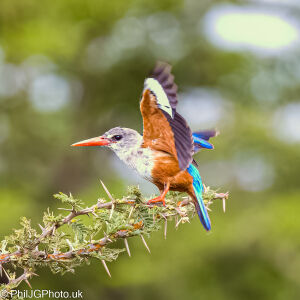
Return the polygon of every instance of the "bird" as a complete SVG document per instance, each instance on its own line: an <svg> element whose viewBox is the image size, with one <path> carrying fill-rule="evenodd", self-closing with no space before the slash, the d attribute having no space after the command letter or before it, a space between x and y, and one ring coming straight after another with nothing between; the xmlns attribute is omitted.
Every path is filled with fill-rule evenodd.
<svg viewBox="0 0 300 300"><path fill-rule="evenodd" d="M211 231L211 222L203 200L204 185L198 170L196 161L193 159L193 155L202 149L213 149L214 147L208 140L217 134L217 130L211 130L192 132L185 119L177 112L176 107L178 102L177 97L177 86L174 81L174 76L171 72L171 66L163 62L158 62L151 73L144 81L144 87L140 101L140 109L143 120L143 133L141 134L135 130L129 128L115 127L107 131L103 135L78 142L70 146L94 146L107 147L113 151L125 164L136 171L140 176L156 185L160 192L159 196L152 199L147 202L148 206L160 202L165 206L165 198L168 191L177 191L187 193L191 198L201 222L206 231Z"/></svg>

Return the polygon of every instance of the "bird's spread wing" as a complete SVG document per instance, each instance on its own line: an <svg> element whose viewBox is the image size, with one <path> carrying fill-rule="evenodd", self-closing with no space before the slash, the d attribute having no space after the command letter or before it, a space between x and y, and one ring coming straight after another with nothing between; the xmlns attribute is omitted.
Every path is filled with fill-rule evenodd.
<svg viewBox="0 0 300 300"><path fill-rule="evenodd" d="M158 63L150 77L145 80L144 89L140 105L143 121L144 130L143 131L144 147L149 147L155 150L162 151L174 156L178 161L180 169L184 170L189 166L192 161L193 149L193 141L192 132L183 117L176 112L177 98L177 87L174 81L174 77L170 72L171 68L168 64Z"/></svg>

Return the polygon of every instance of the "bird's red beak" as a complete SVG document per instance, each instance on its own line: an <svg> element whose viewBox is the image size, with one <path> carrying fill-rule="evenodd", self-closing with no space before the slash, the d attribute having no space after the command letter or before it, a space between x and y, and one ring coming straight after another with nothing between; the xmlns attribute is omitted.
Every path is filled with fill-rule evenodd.
<svg viewBox="0 0 300 300"><path fill-rule="evenodd" d="M110 144L112 142L109 139L101 136L99 137L97 137L85 140L72 144L71 146L105 146Z"/></svg>

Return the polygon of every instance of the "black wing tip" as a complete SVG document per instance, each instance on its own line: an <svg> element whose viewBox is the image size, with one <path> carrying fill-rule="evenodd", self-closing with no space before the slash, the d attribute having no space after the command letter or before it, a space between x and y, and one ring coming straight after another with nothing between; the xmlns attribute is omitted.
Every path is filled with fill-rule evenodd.
<svg viewBox="0 0 300 300"><path fill-rule="evenodd" d="M207 141L211 140L209 139L217 136L221 133L216 129L210 129L212 130L199 131L193 132L193 136L196 137L203 139ZM214 147L211 143L212 148L208 148L210 149L213 149Z"/></svg>
<svg viewBox="0 0 300 300"><path fill-rule="evenodd" d="M160 84L163 88L170 102L172 108L175 109L178 101L177 98L177 90L178 88L174 81L174 76L171 72L172 66L166 62L158 61L156 64L149 77L156 79Z"/></svg>
<svg viewBox="0 0 300 300"><path fill-rule="evenodd" d="M163 61L158 60L155 65L154 69L152 70L151 74L156 73L156 72L161 70L165 70L170 73L172 68L172 65L170 63Z"/></svg>
<svg viewBox="0 0 300 300"><path fill-rule="evenodd" d="M167 84L167 83L177 86L174 82L174 76L171 72L172 70L172 66L169 64L165 62L157 62L155 66L150 75L150 77L152 77L159 80L161 84L162 83Z"/></svg>
<svg viewBox="0 0 300 300"><path fill-rule="evenodd" d="M210 129L206 130L200 130L193 132L194 134L199 135L203 135L210 138L213 137L218 136L220 134L219 130L215 129Z"/></svg>

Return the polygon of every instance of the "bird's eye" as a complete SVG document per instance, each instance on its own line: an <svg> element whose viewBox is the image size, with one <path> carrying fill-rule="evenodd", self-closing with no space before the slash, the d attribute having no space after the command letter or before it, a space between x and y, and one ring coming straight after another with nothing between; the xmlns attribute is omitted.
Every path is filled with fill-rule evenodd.
<svg viewBox="0 0 300 300"><path fill-rule="evenodd" d="M122 135L116 135L112 137L114 138L113 139L117 141L118 141L122 139Z"/></svg>

